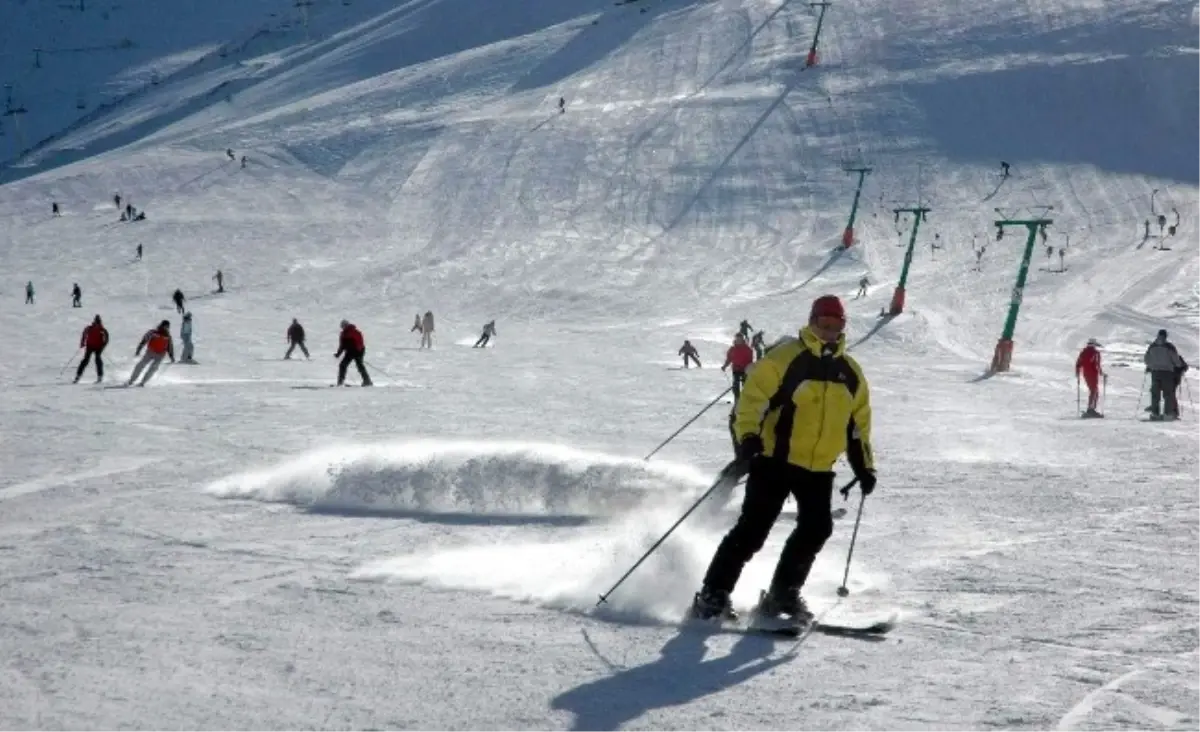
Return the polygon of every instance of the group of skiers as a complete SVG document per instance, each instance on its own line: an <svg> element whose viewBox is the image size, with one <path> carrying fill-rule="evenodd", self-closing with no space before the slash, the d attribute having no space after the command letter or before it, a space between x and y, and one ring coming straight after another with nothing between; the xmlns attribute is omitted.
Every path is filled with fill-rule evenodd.
<svg viewBox="0 0 1200 732"><path fill-rule="evenodd" d="M1168 332L1161 328L1143 356L1145 371L1150 383L1150 404L1147 410L1152 421L1173 421L1179 419L1180 414L1178 392L1183 382L1184 375L1190 368L1189 364L1180 356L1176 347L1168 339ZM1101 344L1092 337L1079 354L1075 364L1077 383L1081 378L1088 390L1087 408L1080 415L1086 418L1098 418L1104 416L1098 411L1101 394L1100 385L1107 382L1107 375L1102 367Z"/></svg>

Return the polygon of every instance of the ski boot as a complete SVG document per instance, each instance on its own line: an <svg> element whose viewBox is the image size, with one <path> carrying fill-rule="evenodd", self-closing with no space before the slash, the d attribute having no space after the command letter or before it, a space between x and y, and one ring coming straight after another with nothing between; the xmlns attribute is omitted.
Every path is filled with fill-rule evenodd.
<svg viewBox="0 0 1200 732"><path fill-rule="evenodd" d="M790 589L786 590L772 589L771 591L761 593L758 605L755 609L755 615L756 621L770 625L788 625L800 628L805 627L813 621L814 615L808 608L798 589Z"/></svg>
<svg viewBox="0 0 1200 732"><path fill-rule="evenodd" d="M702 588L700 592L696 593L690 610L691 617L699 620L723 622L737 621L737 615L732 606L730 596L728 592L706 588Z"/></svg>

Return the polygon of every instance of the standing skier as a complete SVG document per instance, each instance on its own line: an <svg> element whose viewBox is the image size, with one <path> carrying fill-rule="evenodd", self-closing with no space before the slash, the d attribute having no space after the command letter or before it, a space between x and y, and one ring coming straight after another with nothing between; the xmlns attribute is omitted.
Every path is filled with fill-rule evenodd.
<svg viewBox="0 0 1200 732"><path fill-rule="evenodd" d="M733 344L727 351L727 357L721 368L723 372L732 365L732 386L735 405L741 394L742 385L746 382L746 370L754 361L754 354L752 350L747 344L743 335L739 333L735 335Z"/></svg>
<svg viewBox="0 0 1200 732"><path fill-rule="evenodd" d="M1183 375L1190 367L1179 355L1176 348L1167 338L1168 334L1165 329L1160 329L1155 340L1148 348L1144 356L1145 366L1150 375L1151 391L1150 411L1152 420L1176 420L1180 416L1176 393ZM1165 400L1164 410L1160 413L1160 403Z"/></svg>
<svg viewBox="0 0 1200 732"><path fill-rule="evenodd" d="M135 356L141 355L144 348L145 353L135 367L126 385L131 387L145 369L145 374L138 385L143 387L155 374L165 356L169 357L171 362L175 362L172 339L170 335L170 324L168 320L162 320L158 327L147 332L141 340L135 351Z"/></svg>
<svg viewBox="0 0 1200 732"><path fill-rule="evenodd" d="M1076 367L1077 383L1081 375L1088 388L1088 406L1082 417L1103 417L1098 411L1099 391L1099 382L1102 376L1107 381L1107 375L1102 371L1100 345L1096 339L1091 338L1077 357Z"/></svg>
<svg viewBox="0 0 1200 732"><path fill-rule="evenodd" d="M473 347L478 348L485 348L490 341L496 334L495 321L493 320L485 324L481 335Z"/></svg>
<svg viewBox="0 0 1200 732"><path fill-rule="evenodd" d="M764 331L757 331L753 336L750 343L755 355L755 360L759 360L763 357L765 345L765 335Z"/></svg>
<svg viewBox="0 0 1200 732"><path fill-rule="evenodd" d="M183 343L183 348L180 360L183 363L194 364L193 341L193 322L191 313L187 311L184 315L181 326L181 339Z"/></svg>
<svg viewBox="0 0 1200 732"><path fill-rule="evenodd" d="M113 195L114 196L113 200L116 208L119 210L121 209L121 197L119 193Z"/></svg>
<svg viewBox="0 0 1200 732"><path fill-rule="evenodd" d="M95 356L97 378L95 383L100 383L103 379L103 370L102 353L109 340L109 333L102 323L101 316L97 314L92 322L81 332L80 347L85 349L84 357L77 370L73 383L78 383L86 369L93 355Z"/></svg>
<svg viewBox="0 0 1200 732"><path fill-rule="evenodd" d="M143 244L138 244L136 248L136 252L135 261L141 261L143 254Z"/></svg>
<svg viewBox="0 0 1200 732"><path fill-rule="evenodd" d="M371 380L367 372L363 361L365 354L365 343L362 333L352 324L342 319L338 350L334 357L343 357L339 365L337 385L342 386L345 380L347 370L350 363L354 362L362 379L362 387L372 386Z"/></svg>
<svg viewBox="0 0 1200 732"><path fill-rule="evenodd" d="M740 322L738 332L743 338L748 338L753 330L751 325L744 319Z"/></svg>
<svg viewBox="0 0 1200 732"><path fill-rule="evenodd" d="M172 299L177 309L177 313L182 313L186 312L184 307L185 297L181 290L177 289L173 294Z"/></svg>
<svg viewBox="0 0 1200 732"><path fill-rule="evenodd" d="M285 354L284 359L289 360L294 349L299 347L306 359L311 359L305 344L305 330L295 317L286 332L286 334L289 346Z"/></svg>
<svg viewBox="0 0 1200 732"><path fill-rule="evenodd" d="M219 268L212 279L216 281L217 285L217 293L224 293L223 280L223 273Z"/></svg>
<svg viewBox="0 0 1200 732"><path fill-rule="evenodd" d="M431 311L426 311L421 321L421 341L420 348L427 348L431 349L433 344L432 336L434 331L434 319Z"/></svg>
<svg viewBox="0 0 1200 732"><path fill-rule="evenodd" d="M838 297L824 295L812 303L808 325L800 331L798 340L772 347L754 370L736 407L735 432L739 446L736 466L749 474L740 518L718 547L691 609L696 618L733 617L730 596L747 561L762 547L789 494L798 504L798 523L784 545L769 588L756 610L762 617L790 616L794 622L808 622L812 616L800 594L818 552L832 533L831 500L834 487L833 463L845 452L865 497L875 489L876 481L870 440L871 414L867 382L858 364L845 353L845 311Z"/></svg>
<svg viewBox="0 0 1200 732"><path fill-rule="evenodd" d="M689 368L689 360L693 360L698 368L702 368L697 349L689 341L685 339L684 343L677 353L683 357L683 368Z"/></svg>
<svg viewBox="0 0 1200 732"><path fill-rule="evenodd" d="M868 293L868 288L870 283L868 278L865 276L859 280L859 289L854 299L858 299L867 295Z"/></svg>
<svg viewBox="0 0 1200 732"><path fill-rule="evenodd" d="M52 216L57 217L61 216L60 208L57 202L52 202Z"/></svg>
<svg viewBox="0 0 1200 732"><path fill-rule="evenodd" d="M74 283L72 291L72 307L77 308L81 308L81 301L82 293L78 283Z"/></svg>
<svg viewBox="0 0 1200 732"><path fill-rule="evenodd" d="M28 281L25 290L26 297L25 298L25 304L34 304L34 297L35 293L34 288L32 281Z"/></svg>

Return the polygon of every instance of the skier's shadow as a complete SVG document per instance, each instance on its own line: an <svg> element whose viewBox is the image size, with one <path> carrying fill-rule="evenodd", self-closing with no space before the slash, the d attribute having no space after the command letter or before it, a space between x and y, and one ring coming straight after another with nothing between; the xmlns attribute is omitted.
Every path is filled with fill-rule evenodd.
<svg viewBox="0 0 1200 732"><path fill-rule="evenodd" d="M575 717L571 730L615 730L653 709L682 705L702 697L737 685L790 660L793 653L770 658L776 644L769 638L751 635L742 636L727 655L705 660L707 634L691 629L684 629L666 642L657 659L641 666L616 671L612 675L580 685L555 697L551 703L552 709L570 711Z"/></svg>

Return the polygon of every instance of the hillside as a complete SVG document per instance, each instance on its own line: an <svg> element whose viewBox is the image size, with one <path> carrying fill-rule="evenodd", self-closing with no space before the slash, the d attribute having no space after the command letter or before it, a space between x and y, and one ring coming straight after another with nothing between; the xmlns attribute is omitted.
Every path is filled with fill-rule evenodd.
<svg viewBox="0 0 1200 732"><path fill-rule="evenodd" d="M1181 422L1143 423L1141 352L1162 327L1192 365L1200 361L1198 14L1185 2L833 3L822 22L818 65L805 68L818 17L807 3L751 0L313 2L306 27L291 2L90 2L83 12L25 2L0 30L0 69L29 113L5 116L0 175L0 337L7 345L0 499L1 623L0 726L763 728L1193 728L1200 715L1197 674L1196 380L1185 379ZM881 487L864 505L846 599L837 598L857 501L819 557L807 599L830 619L898 617L898 628L877 644L811 635L797 646L675 629L739 500L709 501L599 612L593 603L699 496L730 457L725 402L709 410L649 462L641 459L728 386L718 361L741 318L775 338L802 326L813 297L839 294L849 308L848 344L870 379ZM196 321L197 365L166 366L144 391L67 385L80 330L98 312L109 326L108 382L127 378L139 336L163 317L180 324L168 297L179 286ZM1021 297L1011 372L987 372L1008 311L1027 230L995 221L1047 219ZM1107 420L1076 420L1075 354L1092 336L1105 344ZM377 389L332 390L337 323L347 317L362 328ZM745 608L768 579L794 513L790 507L734 594ZM917 234L903 315L883 319L905 259L914 206L930 209ZM280 361L293 316L307 326L312 361ZM417 351L412 317L429 309L438 317L433 351ZM860 166L867 166L852 248L839 250ZM704 369L681 371L676 351L686 337L700 348ZM145 222L119 223L114 193L146 213ZM499 330L493 349L469 349L489 319ZM40 70L24 70L26 46L46 49ZM68 305L73 282L84 290L83 309ZM27 280L37 287L36 305L20 304Z"/></svg>

